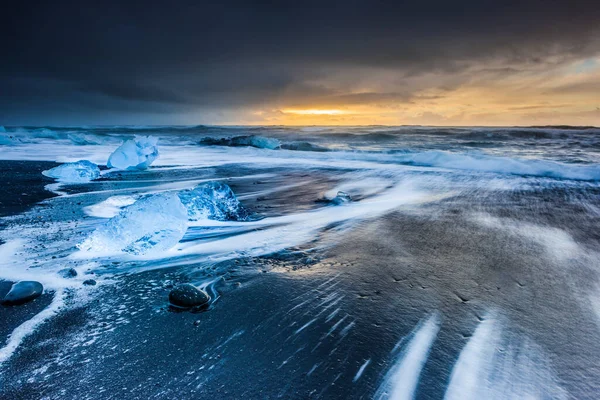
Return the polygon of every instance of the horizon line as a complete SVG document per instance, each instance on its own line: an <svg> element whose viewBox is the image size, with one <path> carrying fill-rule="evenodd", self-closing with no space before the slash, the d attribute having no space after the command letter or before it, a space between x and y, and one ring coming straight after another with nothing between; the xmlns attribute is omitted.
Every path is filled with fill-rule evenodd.
<svg viewBox="0 0 600 400"><path fill-rule="evenodd" d="M46 125L31 124L15 125L0 125L6 128L20 128L24 127L41 128L58 128L81 127L203 127L263 127L267 128L280 127L296 128L309 127L319 127L323 128L330 127L387 127L391 128L396 127L449 128L522 128L545 129L600 129L600 126L592 125L571 125L567 124L551 125L433 125L411 124L390 125L388 124L376 124L338 125L332 124L320 125L316 124L304 125L278 124L152 124L148 125L126 124L72 124L58 125L54 124Z"/></svg>

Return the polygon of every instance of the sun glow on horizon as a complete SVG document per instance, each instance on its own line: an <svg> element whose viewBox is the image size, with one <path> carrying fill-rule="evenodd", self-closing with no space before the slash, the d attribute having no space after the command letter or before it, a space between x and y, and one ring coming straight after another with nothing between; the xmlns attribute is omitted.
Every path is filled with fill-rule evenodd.
<svg viewBox="0 0 600 400"><path fill-rule="evenodd" d="M351 112L346 111L338 109L284 109L283 112L286 113L300 115L342 115L351 114Z"/></svg>

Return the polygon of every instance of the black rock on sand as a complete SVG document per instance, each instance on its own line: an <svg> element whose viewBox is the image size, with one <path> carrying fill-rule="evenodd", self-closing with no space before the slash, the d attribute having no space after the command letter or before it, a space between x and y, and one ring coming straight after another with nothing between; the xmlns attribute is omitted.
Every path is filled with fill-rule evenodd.
<svg viewBox="0 0 600 400"><path fill-rule="evenodd" d="M174 306L180 308L192 308L206 304L210 299L208 294L191 284L182 284L173 289L169 294L169 302Z"/></svg>
<svg viewBox="0 0 600 400"><path fill-rule="evenodd" d="M14 284L2 301L2 304L7 306L23 304L32 300L38 297L42 294L43 290L43 286L41 283L34 281L21 281Z"/></svg>

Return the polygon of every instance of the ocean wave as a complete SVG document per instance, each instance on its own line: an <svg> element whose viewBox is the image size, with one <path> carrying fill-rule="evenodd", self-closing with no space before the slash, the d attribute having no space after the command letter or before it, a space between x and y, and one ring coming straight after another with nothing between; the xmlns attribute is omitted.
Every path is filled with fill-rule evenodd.
<svg viewBox="0 0 600 400"><path fill-rule="evenodd" d="M199 144L206 146L246 147L253 147L262 149L279 150L279 149L295 151L316 152L326 152L331 150L325 147L317 145L307 141L297 141L283 142L275 138L253 135L241 135L243 136L225 137L205 137L200 140Z"/></svg>
<svg viewBox="0 0 600 400"><path fill-rule="evenodd" d="M96 135L88 134L74 133L72 134L68 134L67 137L73 144L78 145L96 145L103 144L106 140L103 138Z"/></svg>
<svg viewBox="0 0 600 400"><path fill-rule="evenodd" d="M451 153L444 151L427 151L418 153L411 153L398 156L398 160L402 163L418 166L438 167L450 169L467 170L529 176L548 177L561 179L584 180L592 181L600 180L600 165L576 165L544 160L532 160L493 156L482 154Z"/></svg>
<svg viewBox="0 0 600 400"><path fill-rule="evenodd" d="M331 150L328 148L310 143L311 142L291 142L287 143L281 143L281 149L288 150L298 151L321 152L326 152Z"/></svg>
<svg viewBox="0 0 600 400"><path fill-rule="evenodd" d="M246 135L242 136L238 136L223 138L205 137L200 140L200 144L210 146L214 145L218 146L237 147L250 147L270 149L278 149L281 145L280 141L277 139L260 136L250 135Z"/></svg>

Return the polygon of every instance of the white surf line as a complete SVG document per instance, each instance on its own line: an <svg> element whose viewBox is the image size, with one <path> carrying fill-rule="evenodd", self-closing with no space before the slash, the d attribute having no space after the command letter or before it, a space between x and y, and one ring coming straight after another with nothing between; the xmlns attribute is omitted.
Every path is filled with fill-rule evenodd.
<svg viewBox="0 0 600 400"><path fill-rule="evenodd" d="M64 293L62 290L56 292L50 305L30 319L26 321L13 330L13 331L9 336L5 346L0 349L0 365L7 361L14 353L25 338L34 332L36 328L48 319L57 314L60 309L64 304Z"/></svg>
<svg viewBox="0 0 600 400"><path fill-rule="evenodd" d="M412 338L405 350L400 355L398 359L388 372L373 399L389 399L396 400L413 399L418 384L421 371L426 361L433 343L436 338L440 328L440 323L438 315L434 314L427 319L424 323L420 323L413 332Z"/></svg>
<svg viewBox="0 0 600 400"><path fill-rule="evenodd" d="M367 366L370 364L371 360L372 359L369 359L361 366L353 379L353 382L356 382L362 375Z"/></svg>

